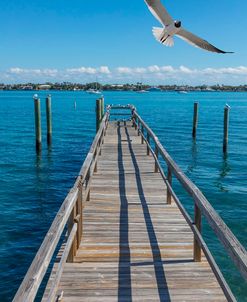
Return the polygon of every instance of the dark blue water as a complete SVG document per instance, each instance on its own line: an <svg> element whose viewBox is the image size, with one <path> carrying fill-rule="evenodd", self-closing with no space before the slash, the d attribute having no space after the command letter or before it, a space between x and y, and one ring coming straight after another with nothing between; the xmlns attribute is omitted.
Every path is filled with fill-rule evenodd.
<svg viewBox="0 0 247 302"><path fill-rule="evenodd" d="M0 222L1 226L0 241L0 301L11 301L44 237L58 209L72 184L88 151L95 132L95 96L80 92L52 92L53 130L53 142L51 150L46 147L45 92L40 92L42 104L43 149L41 155L37 157L35 151L34 122L32 92L8 92L0 91ZM247 249L247 93L192 93L186 94L168 93L156 93L138 94L131 92L105 92L105 103L135 104L139 112L156 133L166 148L183 170L198 186L244 246ZM203 232L208 244L232 289L239 301L247 301L247 287L206 223ZM223 111L226 101L231 107L230 118L229 151L227 156L222 155ZM191 138L191 131L194 101L200 101L198 134L196 144ZM193 203L177 184L175 184L177 192L189 212L193 207ZM78 104L75 111L74 101Z"/></svg>

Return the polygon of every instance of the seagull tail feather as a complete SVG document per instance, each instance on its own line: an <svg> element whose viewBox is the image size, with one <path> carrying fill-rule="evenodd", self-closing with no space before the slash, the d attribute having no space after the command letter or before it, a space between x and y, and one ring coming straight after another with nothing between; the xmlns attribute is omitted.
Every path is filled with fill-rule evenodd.
<svg viewBox="0 0 247 302"><path fill-rule="evenodd" d="M169 35L165 33L164 28L153 27L153 29L152 31L154 36L157 41L166 46L172 47L174 45L174 41L172 36L169 36Z"/></svg>
<svg viewBox="0 0 247 302"><path fill-rule="evenodd" d="M153 27L152 31L154 36L156 40L160 42L160 40L162 36L162 34L164 30L163 28Z"/></svg>

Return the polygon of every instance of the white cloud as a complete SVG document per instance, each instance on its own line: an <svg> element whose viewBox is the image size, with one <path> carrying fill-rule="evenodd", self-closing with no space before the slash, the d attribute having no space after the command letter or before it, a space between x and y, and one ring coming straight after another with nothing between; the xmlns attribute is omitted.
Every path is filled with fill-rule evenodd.
<svg viewBox="0 0 247 302"><path fill-rule="evenodd" d="M160 67L156 65L152 65L154 66L150 66L147 68L149 72L153 73L157 73L160 72Z"/></svg>
<svg viewBox="0 0 247 302"><path fill-rule="evenodd" d="M163 72L173 72L176 70L171 66L163 66L159 69Z"/></svg>
<svg viewBox="0 0 247 302"><path fill-rule="evenodd" d="M116 68L117 73L122 74L131 74L132 73L132 69L128 67L120 67Z"/></svg>
<svg viewBox="0 0 247 302"><path fill-rule="evenodd" d="M90 67L84 67L74 68L66 69L66 72L69 74L82 74L95 75L99 73L100 74L110 74L111 72L108 66L102 66L98 68Z"/></svg>
<svg viewBox="0 0 247 302"><path fill-rule="evenodd" d="M133 71L134 73L141 74L145 74L147 71L147 69L142 67L136 67L138 68L134 68Z"/></svg>
<svg viewBox="0 0 247 302"><path fill-rule="evenodd" d="M94 68L90 67L78 67L80 68L75 68L67 69L66 72L70 74L96 74L97 72L98 71Z"/></svg>
<svg viewBox="0 0 247 302"><path fill-rule="evenodd" d="M199 84L215 84L219 83L230 84L246 84L247 74L247 66L229 67L214 68L210 67L199 69L190 68L190 67L182 65L178 67L167 65L164 66L152 65L151 66L139 67L120 66L113 69L107 66L92 67L88 66L69 68L63 70L44 68L46 69L30 69L17 67L13 67L0 73L0 81L7 82L35 82L58 81L60 82L65 81L79 82L83 83L96 80L96 78L103 83L110 82L117 82L122 83L127 81L130 82L135 82L140 81L140 74L144 82L152 84L190 84L194 85Z"/></svg>
<svg viewBox="0 0 247 302"><path fill-rule="evenodd" d="M17 67L13 67L15 68L10 68L7 72L11 74L22 75L34 75L38 76L42 75L47 76L55 76L58 72L58 70L56 69L25 69Z"/></svg>
<svg viewBox="0 0 247 302"><path fill-rule="evenodd" d="M226 68L221 68L217 69L213 68L207 68L201 71L204 73L207 74L221 74L238 75L247 75L247 67L243 66L241 66L234 68L230 67Z"/></svg>
<svg viewBox="0 0 247 302"><path fill-rule="evenodd" d="M101 66L99 69L99 73L106 74L110 74L111 72L108 66Z"/></svg>
<svg viewBox="0 0 247 302"><path fill-rule="evenodd" d="M189 74L193 74L193 73L197 71L195 70L194 72L193 70L189 68L184 66L180 66L179 69L182 73Z"/></svg>

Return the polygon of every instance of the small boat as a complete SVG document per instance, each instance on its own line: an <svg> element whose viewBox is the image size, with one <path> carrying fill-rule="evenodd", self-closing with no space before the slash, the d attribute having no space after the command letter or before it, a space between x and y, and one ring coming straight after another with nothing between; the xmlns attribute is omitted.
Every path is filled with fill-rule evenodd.
<svg viewBox="0 0 247 302"><path fill-rule="evenodd" d="M139 89L134 92L138 93L146 93L150 91L143 89L143 85L141 81L140 83L137 83L137 89Z"/></svg>
<svg viewBox="0 0 247 302"><path fill-rule="evenodd" d="M189 92L182 90L180 91L178 91L178 93L183 94L187 94Z"/></svg>
<svg viewBox="0 0 247 302"><path fill-rule="evenodd" d="M102 94L102 92L98 90L94 89L90 89L86 91L87 93L92 94Z"/></svg>
<svg viewBox="0 0 247 302"><path fill-rule="evenodd" d="M144 90L138 90L135 92L140 93L148 93L150 91Z"/></svg>
<svg viewBox="0 0 247 302"><path fill-rule="evenodd" d="M162 90L158 87L152 86L154 87L151 87L147 90L150 92L159 92Z"/></svg>
<svg viewBox="0 0 247 302"><path fill-rule="evenodd" d="M99 85L97 81L97 77L96 80L95 84L94 82L93 88L91 88L85 91L90 94L95 94L100 95L103 93L98 89L99 87Z"/></svg>

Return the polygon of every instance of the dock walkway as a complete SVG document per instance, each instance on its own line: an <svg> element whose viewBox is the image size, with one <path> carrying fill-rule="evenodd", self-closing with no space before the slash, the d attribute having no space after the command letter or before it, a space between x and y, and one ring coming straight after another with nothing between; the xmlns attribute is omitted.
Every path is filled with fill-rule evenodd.
<svg viewBox="0 0 247 302"><path fill-rule="evenodd" d="M129 121L127 124L114 122L109 125L106 134L101 155L98 160L98 168L92 179L90 201L85 205L84 212L83 235L80 246L74 259L74 263L66 263L59 287L64 294L63 300L68 302L83 301L93 302L98 301L201 301L227 301L210 267L205 258L200 262L193 262L193 234L180 211L174 202L170 206L166 202L166 186L159 172L154 173L154 160L152 156L147 154L146 147Z"/></svg>
<svg viewBox="0 0 247 302"><path fill-rule="evenodd" d="M160 143L152 131L135 111L134 107L128 105L119 109L130 109L132 113L130 121L109 121L111 107L105 115L75 184L64 201L47 234L15 297L13 302L33 301L49 265L67 226L67 236L59 251L45 290L42 301L56 301L73 302L82 301L93 302L104 301L108 302L171 301L236 301L204 241L201 232L201 216L204 215L243 276L246 277L247 267L246 251L227 227L196 186L185 176ZM172 174L176 177L188 193L193 197L195 205L195 216L192 220L183 207L172 188ZM160 154L166 162L168 170L166 177L159 160ZM150 142L151 137L155 143L154 151Z"/></svg>

